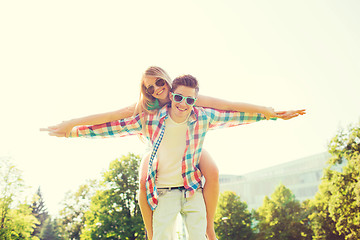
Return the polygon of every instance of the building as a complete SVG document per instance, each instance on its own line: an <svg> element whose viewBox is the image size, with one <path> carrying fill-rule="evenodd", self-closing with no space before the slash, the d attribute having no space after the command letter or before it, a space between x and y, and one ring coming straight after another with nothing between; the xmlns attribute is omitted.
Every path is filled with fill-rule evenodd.
<svg viewBox="0 0 360 240"><path fill-rule="evenodd" d="M313 198L317 192L323 173L324 168L327 166L327 162L331 155L327 152L314 155L264 169L239 176L227 175L220 175L220 192L228 191L232 191L241 197L241 201L245 201L248 205L248 209L256 209L263 204L263 200L265 196L271 196L275 189L279 184L283 184L293 192L297 200L302 201ZM336 166L340 172L343 165L342 166Z"/></svg>

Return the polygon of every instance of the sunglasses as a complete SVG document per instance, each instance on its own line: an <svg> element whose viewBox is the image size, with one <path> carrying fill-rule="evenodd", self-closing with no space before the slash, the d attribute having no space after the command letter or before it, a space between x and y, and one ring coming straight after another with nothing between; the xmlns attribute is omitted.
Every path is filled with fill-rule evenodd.
<svg viewBox="0 0 360 240"><path fill-rule="evenodd" d="M161 87L165 85L166 81L164 79L160 78L158 78L157 80L156 78L155 84L157 87ZM146 92L150 95L154 94L155 90L155 89L154 85L148 85L150 86L146 88Z"/></svg>
<svg viewBox="0 0 360 240"><path fill-rule="evenodd" d="M192 106L194 105L197 99L192 97L185 97L180 94L178 94L172 93L173 97L173 100L178 103L182 102L184 98L185 100L187 105Z"/></svg>

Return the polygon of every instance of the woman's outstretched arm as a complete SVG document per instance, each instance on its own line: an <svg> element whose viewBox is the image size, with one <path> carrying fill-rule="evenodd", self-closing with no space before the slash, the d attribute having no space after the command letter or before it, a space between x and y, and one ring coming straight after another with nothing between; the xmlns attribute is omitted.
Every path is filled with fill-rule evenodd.
<svg viewBox="0 0 360 240"><path fill-rule="evenodd" d="M247 103L239 102L234 102L221 99L203 95L199 95L197 100L196 105L201 107L205 107L228 111L235 111L251 113L260 113L264 115L266 119L274 118L281 118L287 120L297 116L305 114L305 109L298 110L294 111L288 111L276 112L272 107L268 107L251 104Z"/></svg>
<svg viewBox="0 0 360 240"><path fill-rule="evenodd" d="M199 94L196 104L197 106L213 108L215 109L229 111L237 111L251 113L260 113L264 115L267 119L271 117L276 117L276 114L273 108L240 102L234 102L221 99L208 96L200 95Z"/></svg>
<svg viewBox="0 0 360 240"><path fill-rule="evenodd" d="M85 117L75 118L70 120L64 121L62 123L52 126L49 127L53 133L57 135L57 136L61 136L68 137L71 131L75 126L84 125L95 125L113 121L121 119L124 119L133 116L135 109L136 104L114 111L86 116Z"/></svg>

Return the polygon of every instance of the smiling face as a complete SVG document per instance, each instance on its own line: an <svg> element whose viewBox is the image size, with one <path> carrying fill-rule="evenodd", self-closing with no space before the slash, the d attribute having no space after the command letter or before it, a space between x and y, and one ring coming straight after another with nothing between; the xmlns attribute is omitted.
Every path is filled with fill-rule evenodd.
<svg viewBox="0 0 360 240"><path fill-rule="evenodd" d="M181 102L177 102L173 100L173 96L170 92L169 98L170 96L171 104L171 108L169 113L171 118L176 122L178 123L182 123L183 122L187 119L193 108L193 106L188 105L184 98ZM193 88L185 86L178 86L174 91L175 94L179 94L183 96L184 97L191 97L196 98L196 92L195 88Z"/></svg>
<svg viewBox="0 0 360 240"><path fill-rule="evenodd" d="M145 76L143 80L143 84L148 91L147 92L147 93L155 98L157 98L160 102L164 102L169 100L168 98L170 90L170 88L167 82L164 80L158 77L150 76Z"/></svg>

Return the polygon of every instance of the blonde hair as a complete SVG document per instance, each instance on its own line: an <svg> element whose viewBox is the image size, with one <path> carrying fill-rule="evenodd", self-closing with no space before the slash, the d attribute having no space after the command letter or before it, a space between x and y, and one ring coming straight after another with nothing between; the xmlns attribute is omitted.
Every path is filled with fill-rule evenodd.
<svg viewBox="0 0 360 240"><path fill-rule="evenodd" d="M169 87L170 90L172 86L172 81L170 77L166 72L166 71L159 67L155 66L149 66L145 71L142 76L142 78L140 84L140 96L134 113L135 115L143 112L148 113L152 112L149 109L154 103L156 99L151 95L147 93L146 88L144 83L144 79L147 77L154 77L161 78L165 80Z"/></svg>

